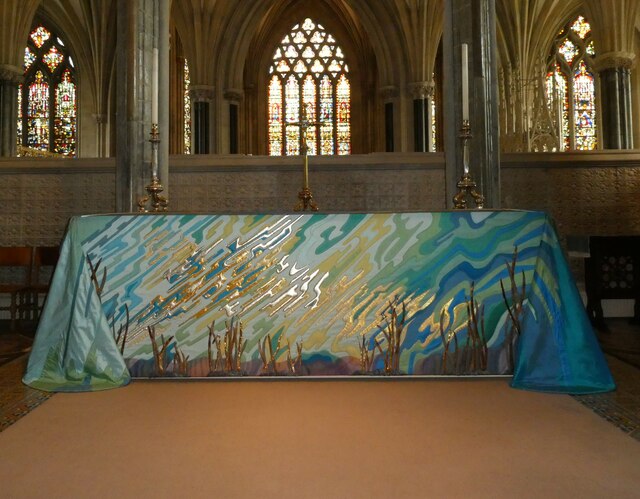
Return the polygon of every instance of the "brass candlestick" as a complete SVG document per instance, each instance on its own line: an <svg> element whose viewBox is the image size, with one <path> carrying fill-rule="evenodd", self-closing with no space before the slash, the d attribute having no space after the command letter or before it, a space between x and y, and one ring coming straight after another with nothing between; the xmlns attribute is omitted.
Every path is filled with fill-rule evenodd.
<svg viewBox="0 0 640 499"><path fill-rule="evenodd" d="M309 210L314 211L318 211L318 207L313 199L313 195L309 187L308 152L308 148L306 134L309 123L306 112L306 107L303 107L302 110L300 124L301 135L302 135L301 151L303 159L303 167L304 181L302 190L298 194L299 201L294 208L294 211L305 211Z"/></svg>
<svg viewBox="0 0 640 499"><path fill-rule="evenodd" d="M313 199L313 195L309 187L308 182L308 158L305 150L304 159L304 177L305 181L302 190L298 194L299 201L294 208L294 211L318 211L318 207Z"/></svg>
<svg viewBox="0 0 640 499"><path fill-rule="evenodd" d="M469 120L464 120L460 132L459 138L461 139L463 148L463 175L457 183L458 193L453 197L454 209L468 209L467 197L471 196L477 208L481 210L484 206L484 196L476 190L477 185L469 173L469 147L468 143L472 136Z"/></svg>
<svg viewBox="0 0 640 499"><path fill-rule="evenodd" d="M141 197L138 201L138 212L162 212L167 211L168 200L160 194L164 189L160 182L158 175L158 145L160 141L159 137L158 124L153 123L151 129L149 141L152 147L152 176L151 183L145 187L147 194ZM147 209L147 203L151 201L151 207Z"/></svg>

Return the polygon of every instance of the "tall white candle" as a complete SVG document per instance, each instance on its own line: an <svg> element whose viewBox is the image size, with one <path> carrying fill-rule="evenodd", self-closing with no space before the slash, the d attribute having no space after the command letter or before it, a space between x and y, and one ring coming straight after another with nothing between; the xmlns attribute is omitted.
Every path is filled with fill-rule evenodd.
<svg viewBox="0 0 640 499"><path fill-rule="evenodd" d="M152 68L151 89L151 122L155 124L159 123L158 122L158 48L153 48Z"/></svg>
<svg viewBox="0 0 640 499"><path fill-rule="evenodd" d="M462 117L463 121L469 121L469 104L468 71L468 46L465 42L461 45L462 49L461 76L462 88Z"/></svg>

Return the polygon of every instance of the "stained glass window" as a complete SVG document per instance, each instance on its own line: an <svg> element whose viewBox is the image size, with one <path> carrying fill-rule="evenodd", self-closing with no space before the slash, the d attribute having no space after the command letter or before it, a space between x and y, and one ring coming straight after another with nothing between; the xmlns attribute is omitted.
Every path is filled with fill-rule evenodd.
<svg viewBox="0 0 640 499"><path fill-rule="evenodd" d="M22 145L22 83L18 87L18 95L17 99L18 111L17 136L17 145Z"/></svg>
<svg viewBox="0 0 640 499"><path fill-rule="evenodd" d="M77 148L77 90L75 80L73 63L61 38L42 25L36 25L28 37L24 60L24 83L19 87L18 106L18 141L19 145L51 152L67 156L75 156Z"/></svg>
<svg viewBox="0 0 640 499"><path fill-rule="evenodd" d="M187 59L185 57L183 74L184 86L183 102L184 108L184 154L191 154L191 102L189 92L190 94L190 72Z"/></svg>
<svg viewBox="0 0 640 499"><path fill-rule="evenodd" d="M30 37L32 41L36 48L41 48L47 41L51 37L51 33L43 26L38 26L31 32Z"/></svg>
<svg viewBox="0 0 640 499"><path fill-rule="evenodd" d="M54 152L65 155L72 155L75 149L76 137L77 133L76 126L76 87L73 82L70 70L66 69L62 74L61 81L57 84L55 93L54 140Z"/></svg>
<svg viewBox="0 0 640 499"><path fill-rule="evenodd" d="M27 70L31 64L32 64L36 57L29 49L29 47L25 47L24 65L24 69Z"/></svg>
<svg viewBox="0 0 640 499"><path fill-rule="evenodd" d="M49 135L50 131L49 122L49 85L45 79L42 71L38 70L34 78L28 86L27 111L26 116L27 124L26 145L32 148L45 150L49 150Z"/></svg>
<svg viewBox="0 0 640 499"><path fill-rule="evenodd" d="M64 60L64 55L60 54L55 46L52 46L47 54L43 55L43 59L49 68L49 70L53 73L60 63Z"/></svg>
<svg viewBox="0 0 640 499"><path fill-rule="evenodd" d="M596 82L591 65L596 53L591 36L591 27L583 16L579 16L567 25L557 36L550 58L546 79L546 91L551 113L557 123L557 133L560 140L560 150L594 150L597 146L596 107Z"/></svg>
<svg viewBox="0 0 640 499"><path fill-rule="evenodd" d="M578 68L575 70L574 83L574 119L576 131L576 144L578 149L590 150L595 149L596 143L595 108L594 96L595 92L594 78L593 74L589 72L584 61L581 61Z"/></svg>
<svg viewBox="0 0 640 499"><path fill-rule="evenodd" d="M431 138L432 144L432 151L436 151L437 147L437 131L436 108L436 101L435 88L431 100L431 123L430 123L432 134Z"/></svg>
<svg viewBox="0 0 640 499"><path fill-rule="evenodd" d="M348 77L349 69L343 52L332 35L326 32L323 26L306 17L303 22L295 25L289 34L285 35L274 53L269 71L270 77L268 85L268 147L270 155L299 155L302 150L302 127L306 129L306 142L309 155L351 154L351 83Z"/></svg>
<svg viewBox="0 0 640 499"><path fill-rule="evenodd" d="M348 80L343 74L338 81L336 92L337 128L337 142L339 155L345 155L350 153L350 85Z"/></svg>

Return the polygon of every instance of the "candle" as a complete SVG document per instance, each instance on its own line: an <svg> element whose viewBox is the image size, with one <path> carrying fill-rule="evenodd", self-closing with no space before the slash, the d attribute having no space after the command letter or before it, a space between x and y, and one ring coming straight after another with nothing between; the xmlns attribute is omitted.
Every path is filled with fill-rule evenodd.
<svg viewBox="0 0 640 499"><path fill-rule="evenodd" d="M156 179L159 178L158 163L158 154L157 143L153 145L152 156L152 179Z"/></svg>
<svg viewBox="0 0 640 499"><path fill-rule="evenodd" d="M151 121L154 125L158 123L158 48L153 48L152 70L151 87Z"/></svg>
<svg viewBox="0 0 640 499"><path fill-rule="evenodd" d="M469 121L469 100L468 77L468 45L464 42L461 47L462 47L462 71L461 75L462 89L462 117L463 121Z"/></svg>

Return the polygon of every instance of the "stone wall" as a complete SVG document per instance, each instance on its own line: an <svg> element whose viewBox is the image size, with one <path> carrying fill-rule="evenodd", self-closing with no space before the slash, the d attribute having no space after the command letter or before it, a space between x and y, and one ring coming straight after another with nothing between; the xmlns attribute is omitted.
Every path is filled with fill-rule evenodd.
<svg viewBox="0 0 640 499"><path fill-rule="evenodd" d="M547 211L554 217L559 233L563 239L571 235L640 235L640 154L634 152L609 151L600 153L576 153L568 154L538 153L505 155L502 171L502 193L503 207Z"/></svg>
<svg viewBox="0 0 640 499"><path fill-rule="evenodd" d="M501 175L503 208L545 210L554 217L562 239L574 235L605 235L640 234L640 152L608 152L607 153L515 154L503 156ZM0 245L51 245L60 242L68 217L75 215L113 212L115 207L114 176L114 159L40 160L21 158L0 160ZM321 211L432 211L446 209L443 155L439 154L379 154L310 159L310 186ZM302 182L302 171L299 158L235 156L176 156L170 158L171 180L169 196L171 210L218 213L243 212L285 212L293 210Z"/></svg>

